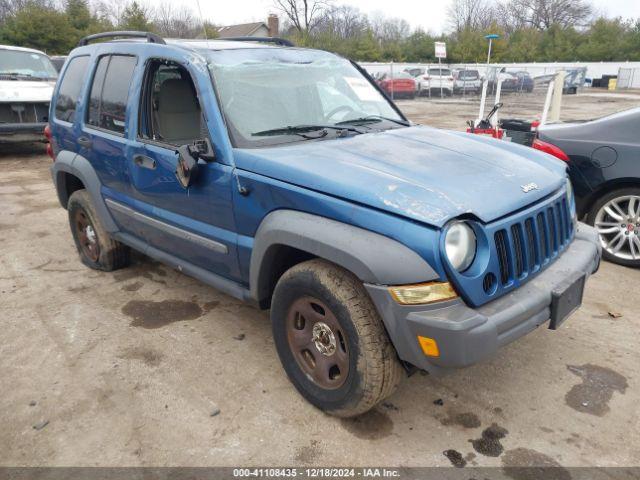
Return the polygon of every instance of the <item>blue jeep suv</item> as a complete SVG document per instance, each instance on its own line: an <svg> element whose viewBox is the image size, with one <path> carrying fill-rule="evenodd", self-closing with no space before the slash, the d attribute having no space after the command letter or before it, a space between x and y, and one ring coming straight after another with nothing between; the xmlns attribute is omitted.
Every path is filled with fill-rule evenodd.
<svg viewBox="0 0 640 480"><path fill-rule="evenodd" d="M54 162L51 171L61 205L68 210L71 231L82 261L90 268L109 271L127 266L131 247L229 294L270 311L275 345L287 375L302 395L319 408L342 417L363 413L391 394L403 376L418 368L435 374L478 362L544 323L554 329L581 304L585 279L598 268L601 252L594 229L576 221L574 199L564 163L534 149L463 133L412 125L358 65L331 53L294 47L279 39L216 41L170 41L142 32L115 32L88 37L68 56L51 103L49 135ZM109 35L118 40L92 43Z"/></svg>

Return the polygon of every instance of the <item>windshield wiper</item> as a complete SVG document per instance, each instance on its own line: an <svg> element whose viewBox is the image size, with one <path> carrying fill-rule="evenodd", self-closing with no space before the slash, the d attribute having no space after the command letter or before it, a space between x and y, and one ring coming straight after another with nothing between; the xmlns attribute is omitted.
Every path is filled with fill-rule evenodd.
<svg viewBox="0 0 640 480"><path fill-rule="evenodd" d="M289 126L271 129L252 133L252 136L265 136L288 135L298 135L304 138L309 139L321 138L327 135L327 130L336 130L342 132L352 132L360 134L365 133L357 128L333 125L299 125L295 126ZM323 131L323 134L316 136L311 136L305 134L317 131Z"/></svg>
<svg viewBox="0 0 640 480"><path fill-rule="evenodd" d="M334 125L358 124L373 123L378 123L384 120L388 121L405 126L411 126L410 122L398 119L395 119L379 115L368 115L368 116L351 119L346 120L338 122Z"/></svg>

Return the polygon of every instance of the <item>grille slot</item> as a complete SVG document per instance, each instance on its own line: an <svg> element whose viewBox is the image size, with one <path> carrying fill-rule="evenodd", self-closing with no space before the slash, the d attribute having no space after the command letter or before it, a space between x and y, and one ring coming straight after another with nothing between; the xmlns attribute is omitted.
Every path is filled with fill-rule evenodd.
<svg viewBox="0 0 640 480"><path fill-rule="evenodd" d="M515 266L515 274L518 278L522 276L524 272L524 267L523 248L522 241L523 239L520 231L520 227L517 223L511 226L511 232L514 246Z"/></svg>
<svg viewBox="0 0 640 480"><path fill-rule="evenodd" d="M500 230L495 234L495 238L496 250L497 250L500 268L500 279L503 285L507 283L509 279L509 257L507 253L507 243L506 234L505 230Z"/></svg>
<svg viewBox="0 0 640 480"><path fill-rule="evenodd" d="M539 262L539 258L536 258L536 247L534 231L533 222L533 218L528 218L525 222L525 228L527 251L528 267L529 271L533 270L537 262Z"/></svg>

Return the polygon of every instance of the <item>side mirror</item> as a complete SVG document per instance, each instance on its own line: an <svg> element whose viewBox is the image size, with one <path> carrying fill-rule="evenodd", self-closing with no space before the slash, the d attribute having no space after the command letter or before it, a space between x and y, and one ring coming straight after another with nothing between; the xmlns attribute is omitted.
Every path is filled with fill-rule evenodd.
<svg viewBox="0 0 640 480"><path fill-rule="evenodd" d="M197 176L198 168L198 160L200 159L206 162L215 161L215 153L210 141L207 137L206 139L196 141L192 144L182 145L175 151L178 156L178 160L175 174L179 182L185 189L192 185Z"/></svg>
<svg viewBox="0 0 640 480"><path fill-rule="evenodd" d="M191 145L184 145L179 147L176 151L178 158L175 174L178 181L184 189L188 188L194 181L197 175L198 167L197 159L199 158L193 154L192 147Z"/></svg>

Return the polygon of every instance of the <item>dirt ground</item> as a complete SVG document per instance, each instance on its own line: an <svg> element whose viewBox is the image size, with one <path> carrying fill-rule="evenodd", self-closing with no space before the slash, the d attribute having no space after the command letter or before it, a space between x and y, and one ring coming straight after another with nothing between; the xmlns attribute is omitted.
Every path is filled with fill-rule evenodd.
<svg viewBox="0 0 640 480"><path fill-rule="evenodd" d="M350 421L329 417L305 402L286 379L274 349L267 313L253 309L188 277L139 255L131 268L112 273L93 272L79 262L68 227L66 212L58 205L48 171L50 162L40 147L29 147L0 154L0 466L235 466L239 465L446 466L461 459L468 465L638 466L640 437L639 271L605 263L588 284L583 307L556 332L542 328L501 350L494 359L440 378L417 374L407 379L389 400L371 413ZM465 120L477 114L477 100L423 100L399 102L410 118L430 125L462 129ZM638 105L640 97L602 93L564 97L565 118L588 118ZM505 96L505 114L532 117L541 112L541 96Z"/></svg>

